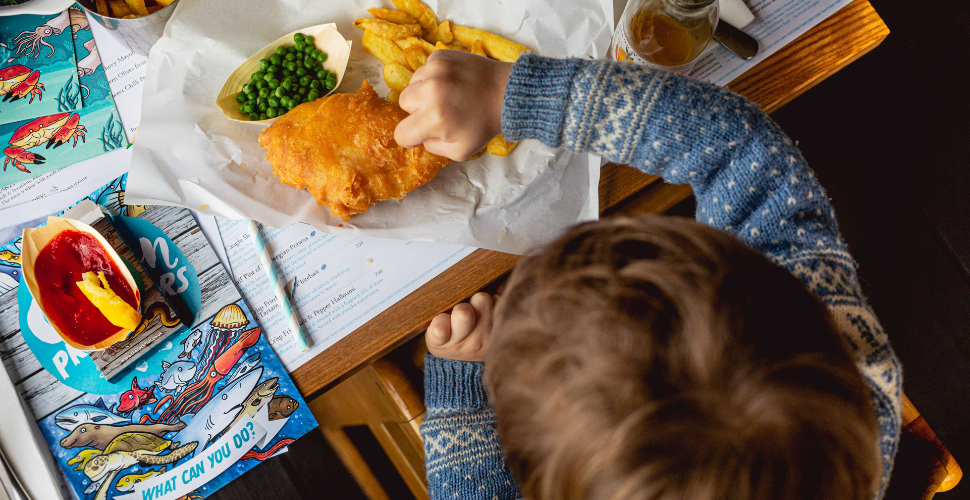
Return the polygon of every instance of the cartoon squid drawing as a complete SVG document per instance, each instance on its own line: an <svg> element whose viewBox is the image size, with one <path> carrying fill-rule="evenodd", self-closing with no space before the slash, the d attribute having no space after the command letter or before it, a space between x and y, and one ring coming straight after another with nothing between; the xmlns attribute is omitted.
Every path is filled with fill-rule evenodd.
<svg viewBox="0 0 970 500"><path fill-rule="evenodd" d="M31 173L23 164L42 164L47 159L39 154L28 152L27 150L46 142L48 150L52 145L56 148L66 143L73 138L73 148L79 138L84 142L86 128L79 123L81 117L76 113L65 112L39 118L25 124L16 130L9 141L10 147L5 148L3 152L5 156L3 170L5 171L8 163L12 163L12 165L23 172Z"/></svg>
<svg viewBox="0 0 970 500"><path fill-rule="evenodd" d="M54 47L48 43L45 39L50 36L59 34L70 25L70 16L67 10L57 16L39 26L32 31L29 30L21 32L12 42L16 45L15 56L10 58L7 62L10 62L17 57L23 56L37 58L42 54L41 45L50 48L50 53L46 57L51 57L55 52Z"/></svg>
<svg viewBox="0 0 970 500"><path fill-rule="evenodd" d="M93 74L97 67L101 65L101 62L94 39L91 39L83 44L83 47L89 51L89 54L85 57L77 62L77 68L80 88L87 93L82 94L82 99L87 98L90 94L90 89L86 86L80 83L80 78Z"/></svg>

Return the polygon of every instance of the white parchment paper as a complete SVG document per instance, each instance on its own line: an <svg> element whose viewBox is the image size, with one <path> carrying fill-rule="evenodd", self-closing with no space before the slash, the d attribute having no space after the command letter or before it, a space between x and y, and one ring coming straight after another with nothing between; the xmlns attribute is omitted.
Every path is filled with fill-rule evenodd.
<svg viewBox="0 0 970 500"><path fill-rule="evenodd" d="M433 180L399 201L384 201L346 223L332 216L325 207L318 206L308 192L280 184L256 139L263 125L228 121L212 102L228 76L251 55L281 35L306 26L333 22L353 46L350 65L338 92L354 92L365 78L384 96L388 90L381 75L381 63L362 51L360 31L352 26L354 19L369 17L366 8L394 6L387 0L195 0L180 2L161 39L151 51L144 90L141 126L135 141L126 197L126 203L179 205L226 218L251 218L279 228L302 220L328 233L456 243L518 254L556 237L570 224L598 218L598 183L601 158L551 149L535 141L523 141L507 159L486 154L476 160L448 165ZM602 57L608 48L613 26L612 0L428 0L440 20L499 33L544 55L556 57Z"/></svg>

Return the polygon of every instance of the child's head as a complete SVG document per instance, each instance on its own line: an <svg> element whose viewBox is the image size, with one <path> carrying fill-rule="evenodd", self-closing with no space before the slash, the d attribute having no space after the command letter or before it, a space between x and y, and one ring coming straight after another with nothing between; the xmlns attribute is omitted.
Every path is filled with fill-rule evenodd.
<svg viewBox="0 0 970 500"><path fill-rule="evenodd" d="M509 463L526 498L536 500L577 498L598 500L657 499L724 500L871 499L880 469L876 425L867 388L840 334L834 330L826 309L797 279L733 237L686 219L646 217L591 223L577 227L537 255L524 259L513 273L499 303L486 365L486 382L496 410L499 430Z"/></svg>

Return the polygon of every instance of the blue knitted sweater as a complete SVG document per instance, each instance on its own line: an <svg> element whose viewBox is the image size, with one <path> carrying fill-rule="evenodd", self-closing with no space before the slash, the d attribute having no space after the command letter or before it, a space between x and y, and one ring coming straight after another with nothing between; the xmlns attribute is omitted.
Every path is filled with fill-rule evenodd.
<svg viewBox="0 0 970 500"><path fill-rule="evenodd" d="M743 97L707 84L628 63L546 58L525 54L515 64L507 87L502 116L502 131L508 140L537 139L550 146L601 155L612 161L631 165L674 184L689 183L697 196L697 220L735 235L795 275L828 306L838 327L850 345L869 388L880 428L884 476L876 496L882 498L897 448L901 414L901 368L878 321L860 289L855 264L840 234L830 202L797 148L765 113ZM517 499L517 486L504 461L492 410L482 381L483 365L439 359L429 355L426 360L426 415L422 426L431 499Z"/></svg>

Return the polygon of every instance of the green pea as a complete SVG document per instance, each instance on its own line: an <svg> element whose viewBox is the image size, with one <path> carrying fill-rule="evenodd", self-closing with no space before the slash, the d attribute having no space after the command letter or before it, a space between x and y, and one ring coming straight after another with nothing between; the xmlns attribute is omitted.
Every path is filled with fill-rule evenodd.
<svg viewBox="0 0 970 500"><path fill-rule="evenodd" d="M298 91L299 95L304 96L308 93L308 91L306 87L300 87Z"/></svg>
<svg viewBox="0 0 970 500"><path fill-rule="evenodd" d="M265 120L268 118L265 112L263 112L259 114L259 120Z"/></svg>
<svg viewBox="0 0 970 500"><path fill-rule="evenodd" d="M312 36L308 35L306 36L305 37L305 42L309 45L313 45L314 41L315 43L315 38Z"/></svg>
<svg viewBox="0 0 970 500"><path fill-rule="evenodd" d="M268 103L264 102L258 106L259 111L261 112L265 112L268 107Z"/></svg>
<svg viewBox="0 0 970 500"><path fill-rule="evenodd" d="M311 78L308 76L304 76L299 80L299 84L304 87L308 86L310 84Z"/></svg>
<svg viewBox="0 0 970 500"><path fill-rule="evenodd" d="M325 86L327 90L329 90L333 89L336 85L336 80L335 76L332 74L327 77L327 78L325 82Z"/></svg>
<svg viewBox="0 0 970 500"><path fill-rule="evenodd" d="M296 62L288 61L284 66L286 70L290 71L291 72L295 71L297 68Z"/></svg>
<svg viewBox="0 0 970 500"><path fill-rule="evenodd" d="M291 99L287 104L287 108L289 109L293 109L295 107L299 104L295 99Z"/></svg>
<svg viewBox="0 0 970 500"><path fill-rule="evenodd" d="M243 85L242 91L246 94L250 94L254 92L255 92L256 88L254 84L250 83L246 83L248 84Z"/></svg>
<svg viewBox="0 0 970 500"><path fill-rule="evenodd" d="M314 90L322 88L321 87L321 83L317 80L313 80L309 82L309 87Z"/></svg>
<svg viewBox="0 0 970 500"><path fill-rule="evenodd" d="M285 53L286 55L286 50L284 46L278 46L276 49L276 54L280 56L283 56Z"/></svg>
<svg viewBox="0 0 970 500"><path fill-rule="evenodd" d="M258 64L260 70L266 70L270 65L270 64L269 60L265 59L261 59Z"/></svg>
<svg viewBox="0 0 970 500"><path fill-rule="evenodd" d="M246 94L243 92L239 92L236 96L235 100L240 104L246 101Z"/></svg>
<svg viewBox="0 0 970 500"><path fill-rule="evenodd" d="M322 63L326 61L328 57L326 53L320 52L319 53L315 55L315 60L316 58L317 62Z"/></svg>
<svg viewBox="0 0 970 500"><path fill-rule="evenodd" d="M305 57L302 62L303 66L307 69L314 69L317 67L317 63L314 58L309 57Z"/></svg>
<svg viewBox="0 0 970 500"><path fill-rule="evenodd" d="M268 82L269 81L276 78L276 75L272 73L265 73L263 79Z"/></svg>
<svg viewBox="0 0 970 500"><path fill-rule="evenodd" d="M281 73L283 77L287 77L292 75L294 73L289 70L285 69L281 72Z"/></svg>
<svg viewBox="0 0 970 500"><path fill-rule="evenodd" d="M251 76L251 80L254 82L255 82L259 81L259 77L257 75L258 72L254 72Z"/></svg>
<svg viewBox="0 0 970 500"><path fill-rule="evenodd" d="M267 117L269 118L273 118L277 117L278 113L278 111L276 107L269 107L266 112Z"/></svg>
<svg viewBox="0 0 970 500"><path fill-rule="evenodd" d="M258 81L264 78L265 74L266 73L262 71L258 71L253 74L253 79L254 81Z"/></svg>
<svg viewBox="0 0 970 500"><path fill-rule="evenodd" d="M269 60L272 65L280 65L282 59L280 55L274 53L274 54L270 56Z"/></svg>
<svg viewBox="0 0 970 500"><path fill-rule="evenodd" d="M269 73L278 73L281 71L281 67L277 65L271 64L272 65L268 66L267 71Z"/></svg>
<svg viewBox="0 0 970 500"><path fill-rule="evenodd" d="M285 57L285 60L288 61L295 61L296 57L295 54L291 53L287 53Z"/></svg>
<svg viewBox="0 0 970 500"><path fill-rule="evenodd" d="M298 52L300 52L304 51L307 45L304 41L300 41L296 42L295 47Z"/></svg>
<svg viewBox="0 0 970 500"><path fill-rule="evenodd" d="M301 67L297 69L295 73L297 77L303 77L308 74L307 73L306 69L305 69Z"/></svg>
<svg viewBox="0 0 970 500"><path fill-rule="evenodd" d="M317 72L316 75L319 80L325 80L327 75L327 73L325 70L321 70Z"/></svg>
<svg viewBox="0 0 970 500"><path fill-rule="evenodd" d="M264 97L258 97L256 100L256 107L257 107L261 104L265 104L266 102L266 98Z"/></svg>
<svg viewBox="0 0 970 500"><path fill-rule="evenodd" d="M286 91L285 87L287 84L287 82L283 82L283 84L275 90L273 95L278 98L280 98L284 96Z"/></svg>
<svg viewBox="0 0 970 500"><path fill-rule="evenodd" d="M269 106L272 107L277 107L279 106L279 102L278 98L274 95L271 95L267 100Z"/></svg>
<svg viewBox="0 0 970 500"><path fill-rule="evenodd" d="M309 101L313 101L319 98L319 94L315 91L311 91L307 94L307 98Z"/></svg>
<svg viewBox="0 0 970 500"><path fill-rule="evenodd" d="M275 79L268 81L268 87L266 87L272 91L278 88L280 84L279 80Z"/></svg>
<svg viewBox="0 0 970 500"><path fill-rule="evenodd" d="M257 121L259 119L258 114L254 113L249 113L248 116L249 120L253 121Z"/></svg>
<svg viewBox="0 0 970 500"><path fill-rule="evenodd" d="M293 37L295 43L296 42L302 42L305 40L305 36L301 33L295 33Z"/></svg>
<svg viewBox="0 0 970 500"><path fill-rule="evenodd" d="M269 89L267 88L261 88L258 93L258 96L262 98L266 98L267 97L269 93Z"/></svg>
<svg viewBox="0 0 970 500"><path fill-rule="evenodd" d="M260 89L266 88L268 84L265 80L261 80L257 82L255 88L256 86L257 92Z"/></svg>
<svg viewBox="0 0 970 500"><path fill-rule="evenodd" d="M295 47L293 46L288 46L286 50L287 50L288 53L295 53L296 51Z"/></svg>

